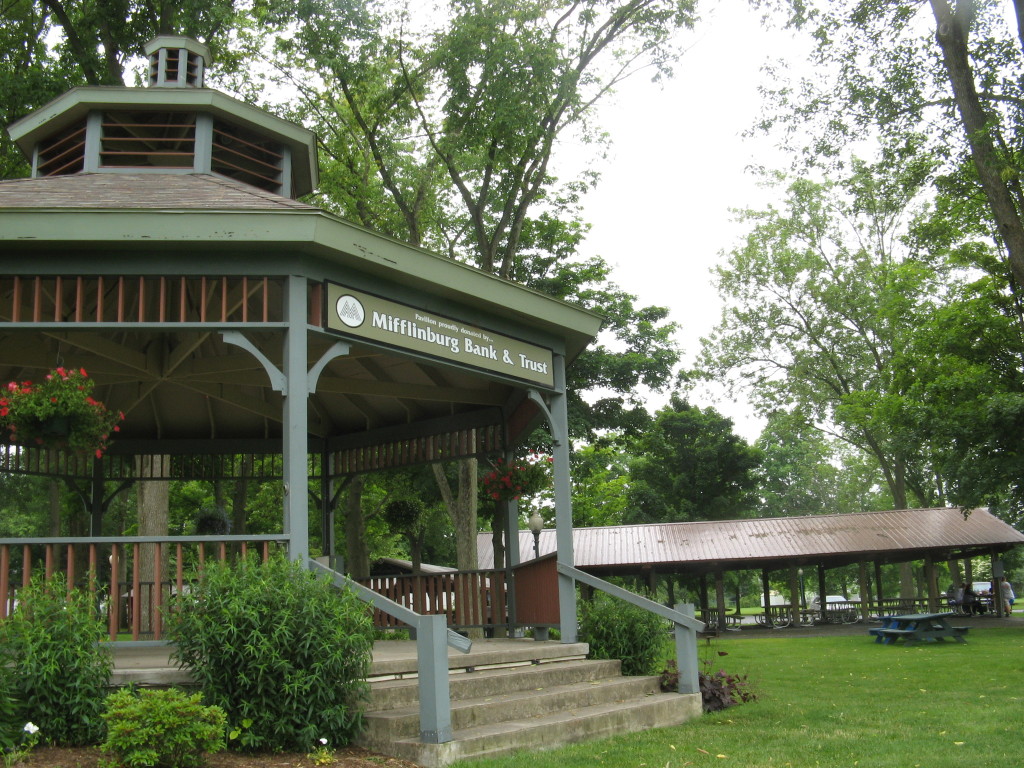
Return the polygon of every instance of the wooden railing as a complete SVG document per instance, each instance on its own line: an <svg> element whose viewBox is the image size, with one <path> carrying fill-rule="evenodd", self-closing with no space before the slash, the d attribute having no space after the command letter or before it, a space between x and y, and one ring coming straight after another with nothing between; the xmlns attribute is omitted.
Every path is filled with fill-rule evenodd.
<svg viewBox="0 0 1024 768"><path fill-rule="evenodd" d="M490 628L509 625L508 588L505 571L479 570L411 575L379 576L357 581L362 585L400 605L422 615L444 615L449 627L455 629L465 629L477 627ZM381 628L401 627L406 626L402 621L380 610L374 610L374 625Z"/></svg>
<svg viewBox="0 0 1024 768"><path fill-rule="evenodd" d="M40 573L48 580L59 575L69 589L83 589L89 592L99 613L105 620L110 641L159 641L163 640L163 612L173 596L187 594L191 581L207 561L224 560L257 552L264 561L271 552L286 545L288 537L281 535L264 536L219 536L91 538L82 537L56 538L0 539L0 620L17 610L19 591Z"/></svg>

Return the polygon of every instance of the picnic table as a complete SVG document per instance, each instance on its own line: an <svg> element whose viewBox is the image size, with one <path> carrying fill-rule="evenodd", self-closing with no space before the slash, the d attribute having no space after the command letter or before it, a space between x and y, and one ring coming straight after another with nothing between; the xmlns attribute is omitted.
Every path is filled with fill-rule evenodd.
<svg viewBox="0 0 1024 768"><path fill-rule="evenodd" d="M924 642L944 642L945 638L950 637L961 643L966 643L965 637L968 627L955 627L950 625L947 619L954 613L921 613L917 614L891 615L882 617L883 626L869 629L869 634L875 636L875 643L892 644L901 639L908 645Z"/></svg>
<svg viewBox="0 0 1024 768"><path fill-rule="evenodd" d="M766 612L753 614L754 621L760 626L771 626L777 628L785 628L791 625L792 619L792 610L790 605L771 605ZM798 609L798 621L801 626L810 626L816 623L821 613L813 608Z"/></svg>
<svg viewBox="0 0 1024 768"><path fill-rule="evenodd" d="M710 608L701 611L701 620L707 625L715 627L719 626L718 615L718 609ZM731 628L735 628L740 626L742 622L742 615L738 613L733 613L725 612L726 626Z"/></svg>

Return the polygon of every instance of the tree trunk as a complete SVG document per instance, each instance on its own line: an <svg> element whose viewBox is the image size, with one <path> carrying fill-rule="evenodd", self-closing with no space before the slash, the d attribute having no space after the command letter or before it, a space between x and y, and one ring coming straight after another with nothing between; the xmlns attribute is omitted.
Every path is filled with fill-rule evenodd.
<svg viewBox="0 0 1024 768"><path fill-rule="evenodd" d="M432 467L437 484L455 529L456 543L457 566L460 571L478 571L477 540L478 525L477 520L477 459L462 459L457 463L458 481L457 493L453 493L442 465L435 463ZM483 635L482 629L476 628L468 630L469 637L480 640ZM470 615L479 614L480 605L474 605L466 612ZM482 597L475 589L468 598L478 602Z"/></svg>
<svg viewBox="0 0 1024 768"><path fill-rule="evenodd" d="M458 462L458 483L457 494L453 492L441 464L432 464L434 476L455 530L456 543L457 567L461 570L478 570L477 544L476 540L478 531L477 516L477 459L463 459Z"/></svg>
<svg viewBox="0 0 1024 768"><path fill-rule="evenodd" d="M504 504L497 503L494 510L491 523L493 554L493 567L497 570L505 567L504 524L505 519L504 510Z"/></svg>
<svg viewBox="0 0 1024 768"><path fill-rule="evenodd" d="M171 457L159 455L137 457L137 490L138 536L168 536L169 499L169 481L147 479L165 476L165 467ZM160 570L156 570L156 544L142 544L139 550L140 595L132 594L132 601L141 613L141 626L144 631L151 631L153 627L155 596L165 580L168 549L165 545L161 550Z"/></svg>
<svg viewBox="0 0 1024 768"><path fill-rule="evenodd" d="M346 564L349 576L356 580L368 578L370 574L370 565L368 548L366 543L365 522L362 511L362 493L365 486L365 476L359 475L352 478L348 486L344 508L346 556Z"/></svg>
<svg viewBox="0 0 1024 768"><path fill-rule="evenodd" d="M929 0L936 23L936 38L942 53L943 61L979 179L1008 256L1009 265L1013 276L1018 285L1024 286L1024 228L1008 182L1004 180L1002 172L1009 162L1001 160L991 132L994 122L986 112L977 91L969 57L968 42L969 26L973 13L973 3L958 2L955 13L948 0Z"/></svg>

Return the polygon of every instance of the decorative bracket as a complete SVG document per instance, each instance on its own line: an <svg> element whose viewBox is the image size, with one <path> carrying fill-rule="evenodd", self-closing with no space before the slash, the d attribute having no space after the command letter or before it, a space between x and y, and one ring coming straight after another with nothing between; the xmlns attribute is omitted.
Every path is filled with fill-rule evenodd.
<svg viewBox="0 0 1024 768"><path fill-rule="evenodd" d="M308 373L307 380L307 391L311 393L315 392L320 375L326 366L335 359L349 354L351 348L349 344L341 341L337 341L326 351Z"/></svg>
<svg viewBox="0 0 1024 768"><path fill-rule="evenodd" d="M222 337L225 342L239 347L247 351L257 359L268 374L272 388L277 391L281 392L282 396L287 396L287 378L284 373L269 360L254 344L239 331L228 330L222 332Z"/></svg>
<svg viewBox="0 0 1024 768"><path fill-rule="evenodd" d="M559 436L553 433L555 424L552 413L547 403L537 389L529 388L527 392L528 399L535 403L540 409L547 419L548 423L552 429L552 440L554 446L560 446L560 441Z"/></svg>
<svg viewBox="0 0 1024 768"><path fill-rule="evenodd" d="M287 376L276 366L246 337L239 331L228 330L221 333L225 342L239 347L251 353L263 367L267 373L273 389L280 392L283 396L287 396ZM307 374L307 393L315 392L317 383L323 370L332 360L350 353L350 345L344 342L338 341L333 344L321 357Z"/></svg>

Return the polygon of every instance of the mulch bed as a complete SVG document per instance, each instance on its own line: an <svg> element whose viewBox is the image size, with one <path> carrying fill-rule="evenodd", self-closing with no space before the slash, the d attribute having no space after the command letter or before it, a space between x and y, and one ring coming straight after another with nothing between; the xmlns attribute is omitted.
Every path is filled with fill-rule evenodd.
<svg viewBox="0 0 1024 768"><path fill-rule="evenodd" d="M267 753L251 754L227 751L207 756L205 762L206 768L419 768L416 764L396 758L381 755L356 747L347 747L336 751L334 762L317 765L303 753ZM36 747L22 765L26 768L99 768L101 760L108 757L97 747L80 748Z"/></svg>

